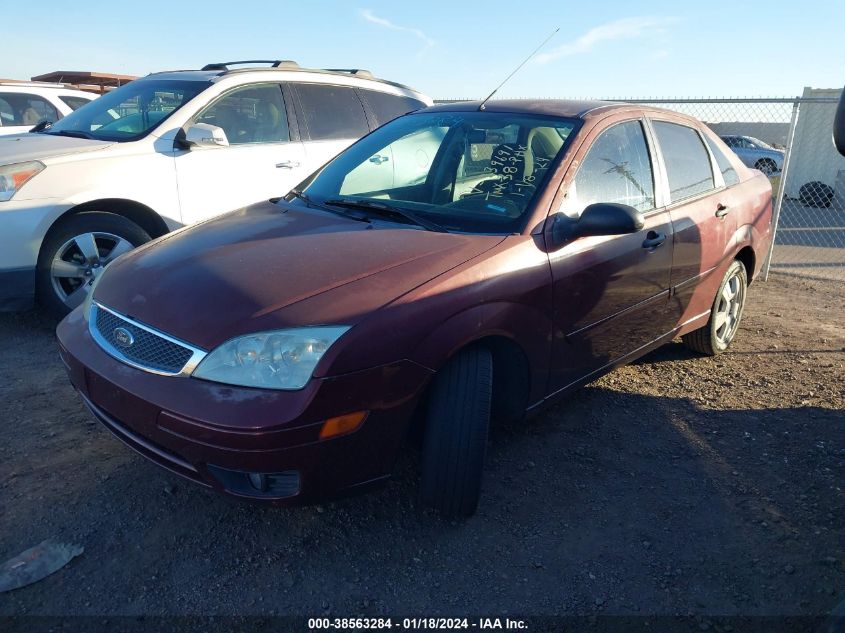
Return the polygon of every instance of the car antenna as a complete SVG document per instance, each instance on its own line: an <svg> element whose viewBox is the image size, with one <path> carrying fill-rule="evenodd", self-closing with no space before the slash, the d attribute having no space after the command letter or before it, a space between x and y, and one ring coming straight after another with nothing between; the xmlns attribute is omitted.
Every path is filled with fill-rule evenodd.
<svg viewBox="0 0 845 633"><path fill-rule="evenodd" d="M545 44L561 29L558 27L520 64L483 100L479 106L478 110L481 111L485 110L485 105L504 84L513 76L538 52L542 49Z"/></svg>

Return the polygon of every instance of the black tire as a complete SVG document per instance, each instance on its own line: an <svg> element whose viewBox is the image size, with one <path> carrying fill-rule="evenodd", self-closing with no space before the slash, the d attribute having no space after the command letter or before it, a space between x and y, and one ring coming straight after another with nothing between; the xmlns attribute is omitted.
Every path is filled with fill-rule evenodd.
<svg viewBox="0 0 845 633"><path fill-rule="evenodd" d="M774 160L767 158L758 160L755 164L755 168L759 170L768 176L772 175L778 171L776 162Z"/></svg>
<svg viewBox="0 0 845 633"><path fill-rule="evenodd" d="M429 396L422 463L421 498L423 503L438 510L446 518L470 517L475 511L479 500L490 420L493 376L492 356L489 350L482 348L472 348L457 354L436 376Z"/></svg>
<svg viewBox="0 0 845 633"><path fill-rule="evenodd" d="M799 198L803 205L819 208L829 208L835 193L833 188L820 181L814 181L802 185L799 190Z"/></svg>
<svg viewBox="0 0 845 633"><path fill-rule="evenodd" d="M75 237L90 233L103 233L119 237L136 247L151 240L151 236L135 223L122 216L108 212L93 211L79 213L59 221L48 233L42 244L38 260L36 275L36 294L39 304L57 318L61 318L69 313L71 309L54 286L51 268L54 260L62 247Z"/></svg>
<svg viewBox="0 0 845 633"><path fill-rule="evenodd" d="M726 272L720 284L716 294L707 324L700 328L682 336L683 343L692 350L705 355L714 356L724 352L731 344L738 330L741 320L747 294L747 275L744 265L738 260L734 260ZM723 331L724 322L719 320L720 309L724 304L723 294L727 286L734 278L738 281L739 290L738 307L729 331Z"/></svg>

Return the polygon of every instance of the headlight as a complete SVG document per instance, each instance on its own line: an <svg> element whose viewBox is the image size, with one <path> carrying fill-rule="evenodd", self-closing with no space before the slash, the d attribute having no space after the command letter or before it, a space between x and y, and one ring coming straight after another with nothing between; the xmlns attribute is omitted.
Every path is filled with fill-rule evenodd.
<svg viewBox="0 0 845 633"><path fill-rule="evenodd" d="M238 337L219 346L204 358L193 373L193 377L234 385L272 389L293 390L303 388L310 378L318 362L333 343L348 330L349 326L322 326L257 333Z"/></svg>
<svg viewBox="0 0 845 633"><path fill-rule="evenodd" d="M40 172L45 169L45 165L39 161L32 161L20 163L0 166L0 202L6 201L10 200L23 185Z"/></svg>

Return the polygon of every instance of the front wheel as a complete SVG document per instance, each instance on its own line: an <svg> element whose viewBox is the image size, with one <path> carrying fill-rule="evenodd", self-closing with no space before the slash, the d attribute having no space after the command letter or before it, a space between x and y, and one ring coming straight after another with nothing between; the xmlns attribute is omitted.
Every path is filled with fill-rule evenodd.
<svg viewBox="0 0 845 633"><path fill-rule="evenodd" d="M422 463L421 498L423 503L436 509L445 517L469 517L476 511L480 493L485 453L490 422L493 368L492 356L489 350L482 348L472 348L459 353L435 377L428 404Z"/></svg>
<svg viewBox="0 0 845 633"><path fill-rule="evenodd" d="M61 318L83 302L90 291L93 281L101 274L104 267L120 255L150 240L150 236L136 224L121 215L104 212L83 212L62 220L49 232L42 245L37 266L37 295L40 304L57 317Z"/></svg>
<svg viewBox="0 0 845 633"><path fill-rule="evenodd" d="M755 164L755 168L759 170L768 176L775 174L778 170L776 163L770 159L761 159Z"/></svg>
<svg viewBox="0 0 845 633"><path fill-rule="evenodd" d="M700 353L713 356L725 351L734 339L740 324L747 293L747 275L744 265L739 260L734 260L728 269L720 285L710 313L710 317L706 325L682 337L684 344L691 349Z"/></svg>

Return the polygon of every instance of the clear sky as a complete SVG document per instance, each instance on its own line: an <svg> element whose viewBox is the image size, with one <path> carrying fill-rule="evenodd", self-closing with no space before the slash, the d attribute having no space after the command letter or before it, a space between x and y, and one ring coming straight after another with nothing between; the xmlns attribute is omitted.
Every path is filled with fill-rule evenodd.
<svg viewBox="0 0 845 633"><path fill-rule="evenodd" d="M513 97L794 96L805 86L824 88L841 87L845 81L845 0L776 0L745 2L739 0L562 2L496 0L473 2L466 0L411 2L375 0L336 0L255 2L246 0L146 0L130 4L108 0L39 0L32 13L2 25L0 40L0 77L25 78L55 70L91 70L141 75L165 69L196 68L208 62L259 58L292 59L304 66L368 68L378 76L409 84L435 98L481 97L490 91L557 26L560 30L539 55L507 84L499 95Z"/></svg>

